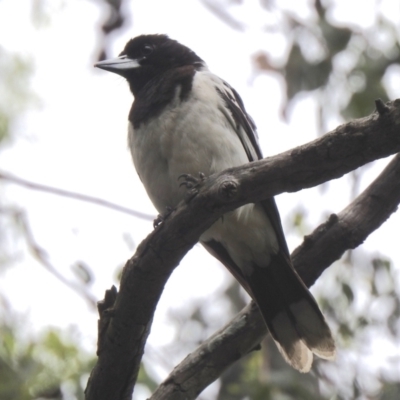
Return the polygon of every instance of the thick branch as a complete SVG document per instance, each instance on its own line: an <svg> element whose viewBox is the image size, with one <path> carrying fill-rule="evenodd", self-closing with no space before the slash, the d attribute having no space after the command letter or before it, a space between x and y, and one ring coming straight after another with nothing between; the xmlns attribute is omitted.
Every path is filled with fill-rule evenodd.
<svg viewBox="0 0 400 400"><path fill-rule="evenodd" d="M125 266L120 288L115 303L107 313L107 324L102 324L102 329L99 336L98 361L90 377L86 391L86 399L130 399L151 325L154 311L165 284L171 273L186 253L198 240L200 235L223 214L246 203L259 201L285 191L291 192L316 185L331 179L337 178L350 171L373 160L393 154L400 150L400 100L387 104L388 110L383 116L376 113L368 117L341 126L330 133L310 143L284 153L212 176L205 181L199 192L194 195L187 204L181 203L173 214L141 243L135 255Z"/></svg>
<svg viewBox="0 0 400 400"><path fill-rule="evenodd" d="M376 180L359 196L347 207L337 215L332 215L327 222L319 226L292 254L293 263L307 286L311 286L322 273L331 263L340 258L346 250L354 248L360 244L394 212L400 202L400 155L397 155ZM266 333L266 328L257 307L252 303L246 307L228 324L205 342L183 360L157 389L149 400L186 400L195 399L201 391L218 378L226 368L251 351L262 339Z"/></svg>

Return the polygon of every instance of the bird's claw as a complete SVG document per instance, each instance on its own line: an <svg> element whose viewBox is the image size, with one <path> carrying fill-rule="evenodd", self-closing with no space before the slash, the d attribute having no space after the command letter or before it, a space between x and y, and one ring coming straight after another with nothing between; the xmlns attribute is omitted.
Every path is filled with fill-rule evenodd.
<svg viewBox="0 0 400 400"><path fill-rule="evenodd" d="M184 181L180 182L179 187L185 186L188 191L187 192L187 197L186 199L187 201L191 199L198 194L198 189L205 179L205 174L201 172L199 172L199 177L197 178L193 176L190 174L183 174L178 177L178 181L182 179Z"/></svg>
<svg viewBox="0 0 400 400"><path fill-rule="evenodd" d="M199 172L199 178L197 178L190 174L182 174L178 177L178 181L182 179L184 181L180 183L179 186L186 186L187 189L192 189L198 187L205 179L205 174L201 172Z"/></svg>
<svg viewBox="0 0 400 400"><path fill-rule="evenodd" d="M161 225L169 216L172 212L173 212L174 208L168 206L166 207L166 211L164 214L160 214L154 219L153 223L153 227L154 229Z"/></svg>

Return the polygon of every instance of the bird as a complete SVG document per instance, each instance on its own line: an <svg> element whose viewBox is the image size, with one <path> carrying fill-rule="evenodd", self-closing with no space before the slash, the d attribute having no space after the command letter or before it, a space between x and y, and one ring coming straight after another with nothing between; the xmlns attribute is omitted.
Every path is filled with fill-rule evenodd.
<svg viewBox="0 0 400 400"><path fill-rule="evenodd" d="M247 113L243 102L237 91L225 81L211 72L204 61L191 49L164 34L146 34L130 39L118 57L97 62L95 67L117 74L126 79L134 99L128 118L128 144L137 173L155 207L161 215L168 209L173 209L185 196L185 188L176 181L182 176L211 175L229 168L243 165L263 158L254 121ZM202 234L199 241L214 257L224 264L258 306L269 332L286 362L300 372L310 372L314 354L324 359L331 360L335 357L335 343L328 325L316 301L293 267L277 207L273 197L257 203L247 204L224 215Z"/></svg>

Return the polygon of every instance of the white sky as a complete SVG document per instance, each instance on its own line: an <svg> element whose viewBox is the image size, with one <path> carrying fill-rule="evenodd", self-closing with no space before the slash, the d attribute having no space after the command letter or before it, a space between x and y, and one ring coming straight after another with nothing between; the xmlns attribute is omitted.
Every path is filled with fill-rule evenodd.
<svg viewBox="0 0 400 400"><path fill-rule="evenodd" d="M50 11L50 25L37 30L32 27L29 7L21 8L21 3L14 0L3 0L0 4L0 37L4 48L29 58L35 66L32 88L40 96L41 106L27 115L19 125L14 143L1 151L0 168L26 179L103 198L148 213L155 213L135 173L126 144L126 121L132 98L123 79L93 68L98 27L103 17L94 3L77 0L44 2ZM276 35L272 37L262 30L266 16L251 1L232 13L246 24L245 34L232 30L211 14L198 1L172 0L148 0L131 2L132 25L114 34L110 44L110 56L117 56L128 39L142 33L165 33L194 49L209 65L212 71L221 76L237 89L258 126L261 144L265 155L272 155L313 139L316 134L315 101L305 96L293 112L288 126L279 119L283 87L275 77L264 75L255 77L249 58L267 43L270 51L277 56L285 55L285 39ZM115 269L132 255L123 238L124 233L130 234L137 245L152 229L151 223L96 206L28 190L9 184L4 194L8 201L26 210L35 239L48 253L50 261L67 277L71 278L70 265L81 259L93 269L96 279L91 291L99 300L115 281ZM97 315L89 310L84 301L55 279L28 254L23 253L12 267L1 276L0 289L7 297L15 310L26 313L34 331L49 325L66 328L72 324L77 326L82 335L82 342L92 350L96 339ZM149 344L156 349L170 340L173 333L167 324L168 308L176 309L194 299L212 304L228 278L227 273L197 245L172 275L159 305ZM308 209L308 222L313 229L323 212L339 212L349 202L347 177L330 184L329 190L323 194L317 189L277 197L284 224L292 208ZM363 249L378 254L388 255L399 265L397 228L400 220L398 213L366 240ZM333 16L368 27L374 22L374 0L340 1ZM383 160L368 170L362 180L362 188L375 177L387 162ZM292 7L296 3L300 16L307 17L306 1L282 1L277 2ZM398 2L383 1L385 12L391 18L399 9ZM293 235L287 235L290 249L299 244L299 239ZM363 16L351 12L350 5L356 10L362 5Z"/></svg>

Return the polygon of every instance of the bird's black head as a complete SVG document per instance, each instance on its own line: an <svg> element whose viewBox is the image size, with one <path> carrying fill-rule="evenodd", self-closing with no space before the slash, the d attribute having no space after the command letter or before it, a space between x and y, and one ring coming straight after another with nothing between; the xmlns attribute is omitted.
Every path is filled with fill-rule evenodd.
<svg viewBox="0 0 400 400"><path fill-rule="evenodd" d="M205 64L203 60L187 47L174 40L170 39L167 35L142 35L132 39L128 42L118 58L114 59L104 60L94 65L97 67L112 72L116 73L126 78L134 95L138 93L143 86L155 77L158 76L171 69L189 65L192 65L198 68Z"/></svg>

